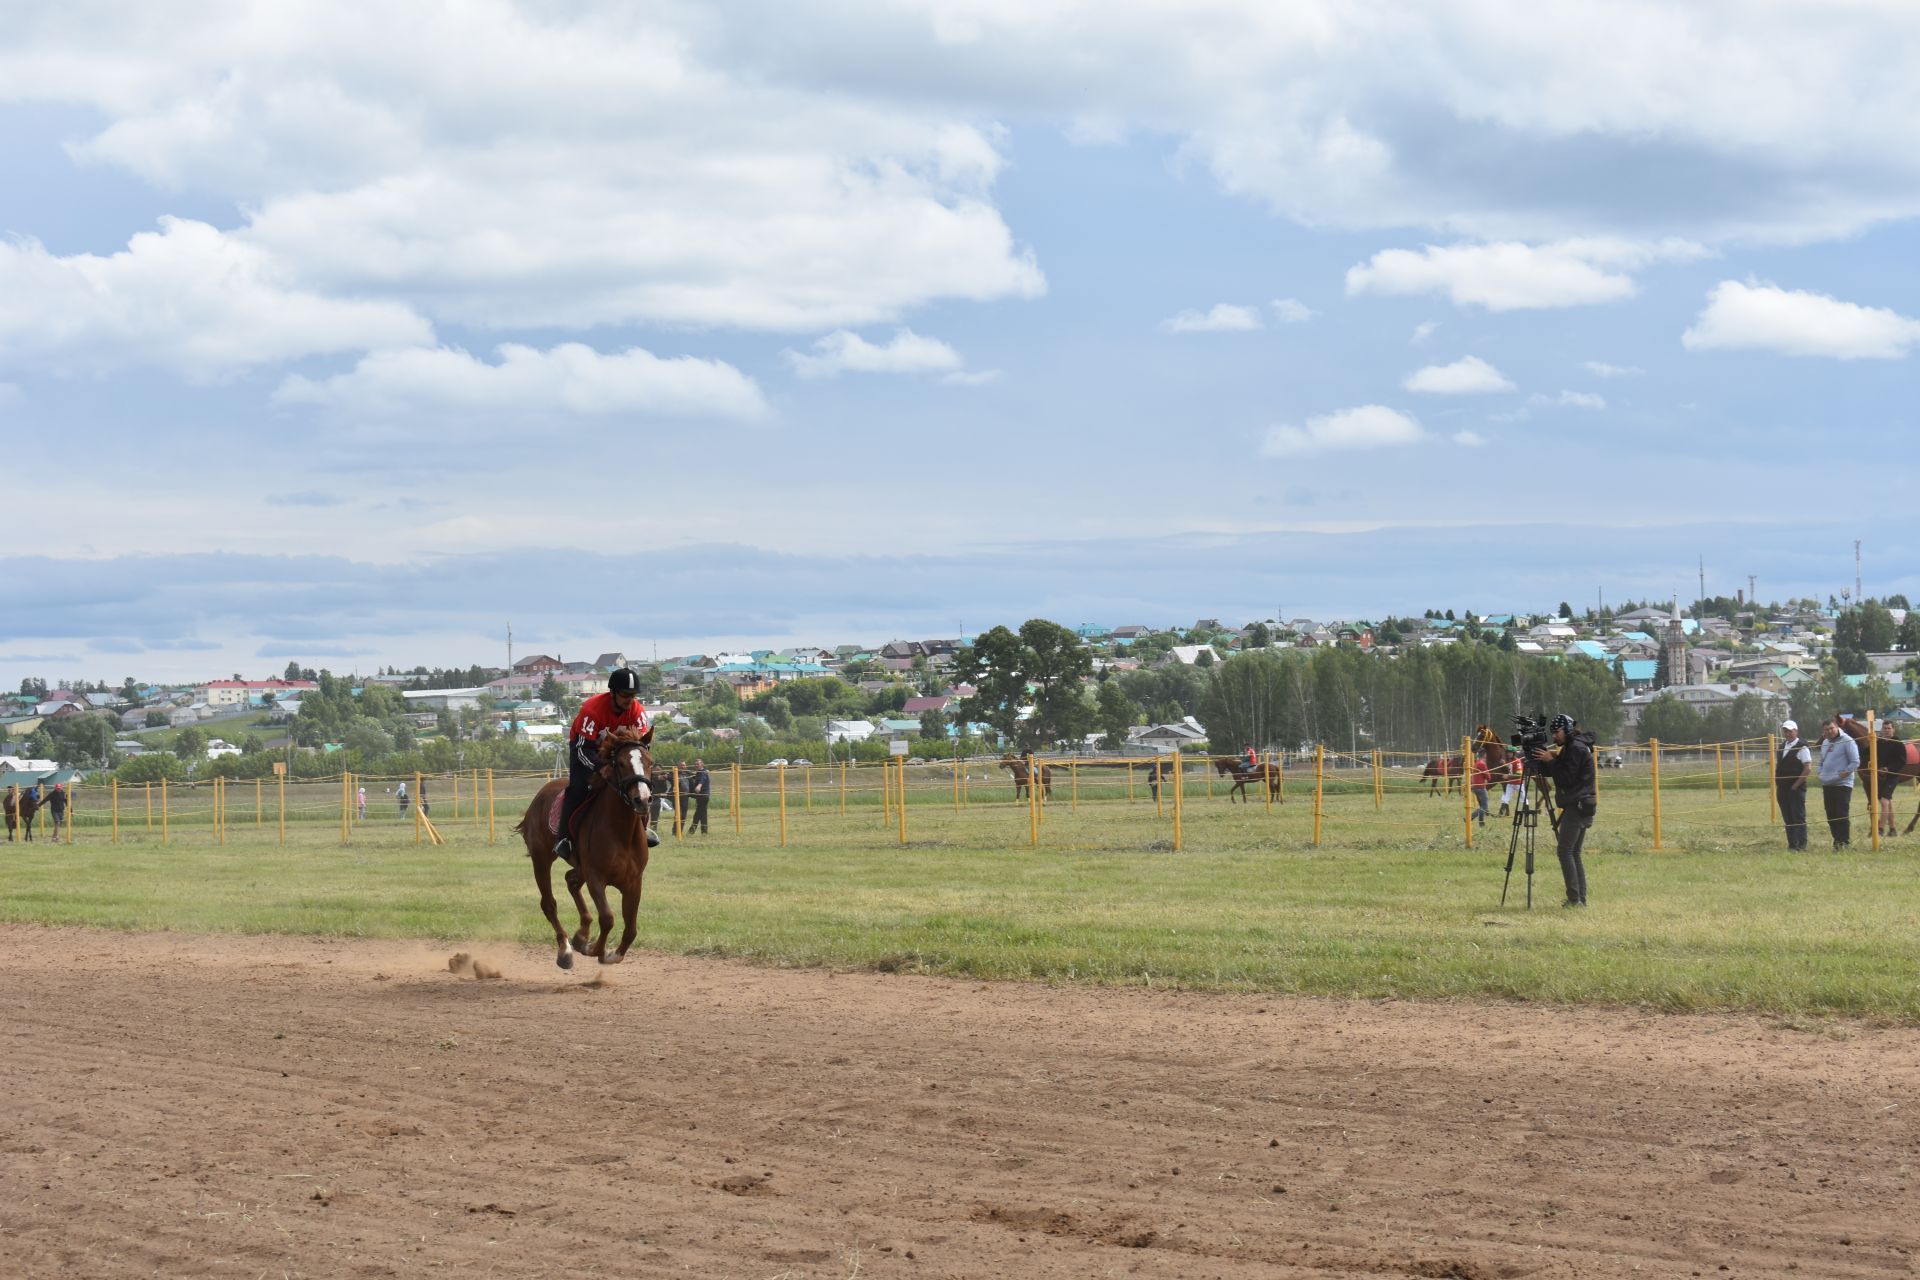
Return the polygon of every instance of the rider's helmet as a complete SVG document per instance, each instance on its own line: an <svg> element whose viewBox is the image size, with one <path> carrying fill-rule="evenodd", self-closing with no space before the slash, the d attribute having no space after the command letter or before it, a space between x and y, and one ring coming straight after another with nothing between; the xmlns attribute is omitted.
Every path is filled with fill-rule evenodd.
<svg viewBox="0 0 1920 1280"><path fill-rule="evenodd" d="M637 694L639 683L637 673L630 668L620 667L609 674L607 685L609 692L624 692Z"/></svg>
<svg viewBox="0 0 1920 1280"><path fill-rule="evenodd" d="M1576 722L1573 717L1565 713L1555 714L1549 723L1549 731L1563 731L1570 734L1574 731Z"/></svg>

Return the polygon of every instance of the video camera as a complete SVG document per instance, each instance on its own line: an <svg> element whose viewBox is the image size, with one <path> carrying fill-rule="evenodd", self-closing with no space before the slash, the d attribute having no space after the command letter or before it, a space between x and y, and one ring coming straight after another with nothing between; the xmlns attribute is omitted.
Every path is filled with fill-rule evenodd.
<svg viewBox="0 0 1920 1280"><path fill-rule="evenodd" d="M1526 763L1529 768L1537 767L1532 755L1536 749L1546 749L1552 747L1552 735L1543 717L1531 717L1524 715L1516 715L1512 718L1515 729L1509 740L1510 746Z"/></svg>

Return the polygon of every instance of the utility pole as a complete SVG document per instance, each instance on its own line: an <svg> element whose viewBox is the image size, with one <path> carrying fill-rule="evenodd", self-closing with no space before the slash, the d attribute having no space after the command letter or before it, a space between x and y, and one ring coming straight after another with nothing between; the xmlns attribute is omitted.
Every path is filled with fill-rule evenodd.
<svg viewBox="0 0 1920 1280"><path fill-rule="evenodd" d="M1756 594L1756 577L1752 573L1748 575L1748 601L1749 607L1757 608Z"/></svg>
<svg viewBox="0 0 1920 1280"><path fill-rule="evenodd" d="M1854 591L1854 597L1857 602L1864 600L1862 588L1861 565L1861 541L1857 538L1854 542L1855 565L1856 573Z"/></svg>
<svg viewBox="0 0 1920 1280"><path fill-rule="evenodd" d="M1704 602L1706 598L1704 580L1704 558L1702 553L1699 557L1699 599Z"/></svg>
<svg viewBox="0 0 1920 1280"><path fill-rule="evenodd" d="M509 621L506 630L507 668L507 674L511 676L513 667L512 652L512 638L511 625Z"/></svg>

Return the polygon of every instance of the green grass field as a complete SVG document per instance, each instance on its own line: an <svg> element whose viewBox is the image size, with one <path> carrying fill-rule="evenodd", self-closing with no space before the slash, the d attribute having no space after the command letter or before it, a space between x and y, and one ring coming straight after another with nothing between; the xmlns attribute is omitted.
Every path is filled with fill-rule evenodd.
<svg viewBox="0 0 1920 1280"><path fill-rule="evenodd" d="M845 816L831 775L816 770L811 799L789 778L785 848L773 774L750 778L739 835L720 796L710 837L667 841L649 874L640 945L765 963L934 972L970 976L1391 998L1509 998L1920 1020L1920 833L1868 850L1864 799L1856 810L1856 849L1832 854L1816 817L1813 854L1786 854L1762 789L1677 773L1663 795L1663 852L1651 849L1651 791L1643 777L1609 775L1588 859L1593 906L1582 913L1561 910L1558 868L1543 831L1532 911L1498 898L1511 824L1499 819L1465 850L1458 798L1430 799L1399 778L1376 810L1370 784L1349 778L1323 795L1321 846L1312 846L1312 792L1292 782L1284 805L1229 806L1195 774L1187 787L1179 853L1174 851L1171 810L1112 782L1057 786L1034 849L1026 805L1011 803L1004 775L972 780L968 809L953 809L950 772L911 777L906 844L882 815L876 772L850 789ZM341 843L336 785L303 788L281 845L274 794L236 785L228 793L227 844L216 844L205 792L169 797L169 844L147 829L138 798L123 794L119 844L97 797L83 797L79 843L0 846L0 919L116 928L546 942L548 935L512 825L539 779L500 780L494 844L467 799L457 818L444 785L432 792L447 845L417 844L382 790L370 785L369 819Z"/></svg>

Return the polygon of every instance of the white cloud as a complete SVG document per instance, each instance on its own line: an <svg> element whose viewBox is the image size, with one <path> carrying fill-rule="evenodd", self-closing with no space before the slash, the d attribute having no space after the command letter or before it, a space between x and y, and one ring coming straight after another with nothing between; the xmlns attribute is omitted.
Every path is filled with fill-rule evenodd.
<svg viewBox="0 0 1920 1280"><path fill-rule="evenodd" d="M1317 313L1296 299L1288 298L1282 298L1271 301L1270 306L1277 320L1282 323L1292 324L1304 322L1314 317Z"/></svg>
<svg viewBox="0 0 1920 1280"><path fill-rule="evenodd" d="M1767 283L1723 281L1709 295L1708 303L1681 339L1688 350L1767 350L1795 356L1823 356L1844 359L1899 359L1920 343L1920 322L1886 308L1864 307L1812 292L1783 289Z"/></svg>
<svg viewBox="0 0 1920 1280"><path fill-rule="evenodd" d="M1590 360L1583 362L1583 366L1589 373L1602 378L1618 378L1643 375L1644 370L1633 366L1618 366L1606 362Z"/></svg>
<svg viewBox="0 0 1920 1280"><path fill-rule="evenodd" d="M1597 394L1563 389L1556 397L1536 393L1528 398L1527 405L1535 407L1567 407L1594 410L1605 409L1606 403L1605 398Z"/></svg>
<svg viewBox="0 0 1920 1280"><path fill-rule="evenodd" d="M1427 321L1416 325L1409 340L1411 345L1422 345L1439 327L1439 322Z"/></svg>
<svg viewBox="0 0 1920 1280"><path fill-rule="evenodd" d="M987 115L803 81L776 69L735 62L710 45L725 24L686 7L583 4L562 9L492 0L462 8L454 42L442 13L420 8L291 0L267 10L217 3L160 22L82 1L14 33L0 53L0 94L88 105L105 123L72 147L81 159L120 166L166 189L189 189L248 210L237 237L268 254L305 287L338 295L406 298L434 318L496 328L649 322L789 331L890 322L927 301L1037 297L1045 280L991 203L1002 135Z"/></svg>
<svg viewBox="0 0 1920 1280"><path fill-rule="evenodd" d="M154 365L198 382L217 381L250 368L312 355L359 351L432 341L431 326L407 307L396 302L331 298L299 287L274 256L202 222L167 217L158 231L134 234L125 250L109 255L55 256L37 241L0 242L0 361L42 363L60 372L101 372L131 365Z"/></svg>
<svg viewBox="0 0 1920 1280"><path fill-rule="evenodd" d="M1224 303L1219 303L1204 313L1192 310L1185 310L1163 322L1162 328L1169 333L1197 333L1242 332L1259 330L1265 327L1259 311L1256 307Z"/></svg>
<svg viewBox="0 0 1920 1280"><path fill-rule="evenodd" d="M907 374L952 374L960 372L965 361L951 346L939 340L923 337L908 329L900 329L886 345L876 345L847 330L836 331L815 341L813 355L789 350L783 355L797 375L806 379L833 378L844 372Z"/></svg>
<svg viewBox="0 0 1920 1280"><path fill-rule="evenodd" d="M939 379L942 384L964 386L981 386L1000 380L1004 372L996 368L977 371L958 371L945 374Z"/></svg>
<svg viewBox="0 0 1920 1280"><path fill-rule="evenodd" d="M1366 293L1397 295L1444 293L1458 306L1480 306L1493 311L1555 308L1618 301L1632 296L1639 288L1628 272L1658 260L1700 256L1699 246L1677 241L1650 244L1608 239L1584 239L1535 246L1516 242L1424 246L1421 250L1387 249L1347 271L1346 290L1350 295Z"/></svg>
<svg viewBox="0 0 1920 1280"><path fill-rule="evenodd" d="M1463 447L1482 447L1488 443L1487 437L1471 430L1462 430L1455 432L1452 438L1453 442Z"/></svg>
<svg viewBox="0 0 1920 1280"><path fill-rule="evenodd" d="M1426 436L1414 418L1385 406L1369 404L1310 418L1302 426L1276 425L1268 428L1260 451L1267 457L1297 457L1329 452L1367 450L1419 442Z"/></svg>
<svg viewBox="0 0 1920 1280"><path fill-rule="evenodd" d="M1515 391L1515 384L1493 366L1480 358L1470 355L1450 364L1424 367L1408 376L1403 384L1407 390L1433 394L1467 394Z"/></svg>
<svg viewBox="0 0 1920 1280"><path fill-rule="evenodd" d="M517 344L502 344L495 364L454 348L414 348L374 353L362 358L351 371L316 381L296 375L285 379L273 397L278 404L316 407L337 418L363 424L454 423L477 426L514 423L560 416L762 419L770 412L755 382L725 362L688 357L660 358L639 347L607 355L581 344L565 343L545 351Z"/></svg>

